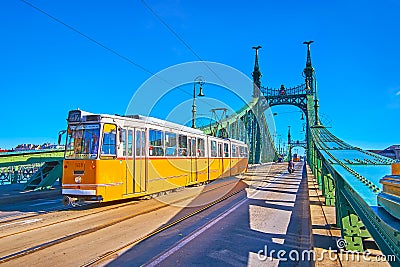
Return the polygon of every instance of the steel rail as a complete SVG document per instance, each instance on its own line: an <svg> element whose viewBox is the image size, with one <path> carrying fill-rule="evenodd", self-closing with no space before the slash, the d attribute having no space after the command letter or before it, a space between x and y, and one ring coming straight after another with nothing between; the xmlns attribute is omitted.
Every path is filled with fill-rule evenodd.
<svg viewBox="0 0 400 267"><path fill-rule="evenodd" d="M92 266L108 259L119 252L129 248L136 244L149 238L168 229L177 224L200 213L233 196L243 191L246 188L242 188L214 201L207 205L184 216L168 224L149 233L130 242L118 248L108 252L80 266L83 267Z"/></svg>
<svg viewBox="0 0 400 267"><path fill-rule="evenodd" d="M122 246L118 248L108 252L80 266L83 267L93 266L105 261L111 258L116 254L132 247L136 244L156 235L194 216L234 196L243 191L249 187L245 187L227 194L220 198L210 203L203 207L192 212L157 229ZM281 175L288 174L280 170ZM270 180L275 177L274 175ZM268 181L263 181L266 182Z"/></svg>
<svg viewBox="0 0 400 267"><path fill-rule="evenodd" d="M8 262L8 261L25 256L44 249L67 241L75 238L83 236L114 225L141 215L147 214L153 212L160 210L174 204L184 201L193 197L192 195L187 197L181 198L173 202L148 209L114 220L110 222L106 223L64 236L60 238L56 239L22 250L0 257L0 263ZM71 221L71 219L66 219L64 220L37 227L33 229L29 229L5 236L1 237L2 238L23 233L34 230L58 224L67 221ZM73 218L74 220L100 213L120 208L127 206L137 204L135 203L131 203L126 205L115 208L108 209L105 211L101 211L80 216ZM203 193L207 193L221 188L229 185L236 184L240 179L233 182L224 184L224 185L203 191Z"/></svg>

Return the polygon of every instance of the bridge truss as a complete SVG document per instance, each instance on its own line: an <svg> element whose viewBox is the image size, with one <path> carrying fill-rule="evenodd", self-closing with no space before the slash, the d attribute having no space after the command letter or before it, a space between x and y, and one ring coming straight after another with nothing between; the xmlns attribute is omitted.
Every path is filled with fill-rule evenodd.
<svg viewBox="0 0 400 267"><path fill-rule="evenodd" d="M219 122L220 132L224 132L226 137L230 137L244 141L248 144L250 152L249 163L259 163L276 159L277 153L266 122L264 112L270 107L280 105L292 105L297 107L304 113L306 120L306 142L298 142L288 139L289 155L292 147L301 146L307 150L307 161L311 168L325 199L326 205L336 206L336 226L340 227L342 236L346 242L346 250L365 251L363 240L372 236L384 255L392 255L396 256L396 262L400 262L400 221L393 217L377 204L377 194L383 189L379 181L383 176L390 173L392 160L382 156L351 146L335 136L320 122L318 115L318 97L314 71L311 62L310 47L311 42L304 42L307 46L307 55L306 66L303 72L306 83L288 89L282 86L278 89L261 86L261 74L258 62L258 47L253 47L256 51L254 70L252 74L254 84L252 101L235 114Z"/></svg>
<svg viewBox="0 0 400 267"><path fill-rule="evenodd" d="M277 152L275 149L266 118L260 103L261 103L259 98L253 98L247 105L233 115L225 118L209 126L206 126L200 129L205 133L223 138L233 138L247 143L249 147L249 163L256 164L263 162L269 162L275 160L277 157Z"/></svg>

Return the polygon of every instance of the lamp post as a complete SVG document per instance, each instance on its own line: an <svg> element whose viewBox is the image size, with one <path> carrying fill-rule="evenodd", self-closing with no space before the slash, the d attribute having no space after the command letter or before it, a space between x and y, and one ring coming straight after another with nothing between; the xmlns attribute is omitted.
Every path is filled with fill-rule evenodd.
<svg viewBox="0 0 400 267"><path fill-rule="evenodd" d="M288 126L288 161L290 161L292 156L291 151L291 140L290 127L292 126Z"/></svg>
<svg viewBox="0 0 400 267"><path fill-rule="evenodd" d="M193 96L192 114L192 128L196 128L196 102L195 104L196 97L196 83L200 85L200 90L198 95L199 97L206 96L203 94L202 87L205 82L203 77L201 76L197 76L194 81Z"/></svg>
<svg viewBox="0 0 400 267"><path fill-rule="evenodd" d="M281 134L278 134L278 140L279 138L278 145L278 150L279 154L282 154L281 147L282 138L281 140Z"/></svg>
<svg viewBox="0 0 400 267"><path fill-rule="evenodd" d="M278 148L278 143L279 145L278 140L278 138L280 143L280 140L281 134L278 134L276 131L273 135L272 133L273 139L273 143L274 141L275 146L278 150L279 153L280 151ZM280 146L279 147L280 149Z"/></svg>

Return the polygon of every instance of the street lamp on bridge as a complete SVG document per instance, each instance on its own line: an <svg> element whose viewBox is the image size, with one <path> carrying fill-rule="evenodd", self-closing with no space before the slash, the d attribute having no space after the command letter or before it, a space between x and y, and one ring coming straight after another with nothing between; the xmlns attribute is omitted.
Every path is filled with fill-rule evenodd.
<svg viewBox="0 0 400 267"><path fill-rule="evenodd" d="M291 151L291 137L290 130L291 126L288 126L288 160L290 161L292 156Z"/></svg>
<svg viewBox="0 0 400 267"><path fill-rule="evenodd" d="M200 76L197 76L194 81L193 96L192 115L192 128L196 128L196 91L196 85L197 83L200 87L200 90L198 95L197 95L198 97L202 97L206 95L203 94L203 90L202 86L203 86L205 82L204 77Z"/></svg>

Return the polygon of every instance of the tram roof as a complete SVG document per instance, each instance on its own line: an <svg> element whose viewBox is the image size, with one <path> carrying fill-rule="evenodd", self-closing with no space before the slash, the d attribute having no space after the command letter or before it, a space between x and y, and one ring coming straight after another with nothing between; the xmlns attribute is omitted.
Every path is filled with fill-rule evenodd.
<svg viewBox="0 0 400 267"><path fill-rule="evenodd" d="M179 124L164 120L152 117L140 115L128 115L124 116L118 116L118 117L123 119L138 120L143 121L147 123L164 127L167 127L180 130L184 130L184 131L196 134L204 134L203 131L189 127Z"/></svg>
<svg viewBox="0 0 400 267"><path fill-rule="evenodd" d="M149 124L181 130L195 134L204 134L201 130L195 129L179 124L164 120L152 117L140 115L121 115L117 114L113 115L109 114L100 114L92 113L81 110L80 109L81 115L82 117L87 116L99 116L102 118L110 118L114 119L130 121L135 122L140 121Z"/></svg>
<svg viewBox="0 0 400 267"><path fill-rule="evenodd" d="M195 134L199 134L204 135L204 133L200 130L189 127L179 124L164 120L152 117L140 115L121 115L117 114L113 115L109 114L103 114L93 113L81 110L77 109L79 110L72 110L69 112L79 111L82 118L88 116L99 116L102 118L108 118L120 120L125 120L129 121L136 122L140 121L146 123L163 127L166 127L187 132ZM224 140L235 140L236 142L245 144L245 142L234 139L233 139L228 138Z"/></svg>

